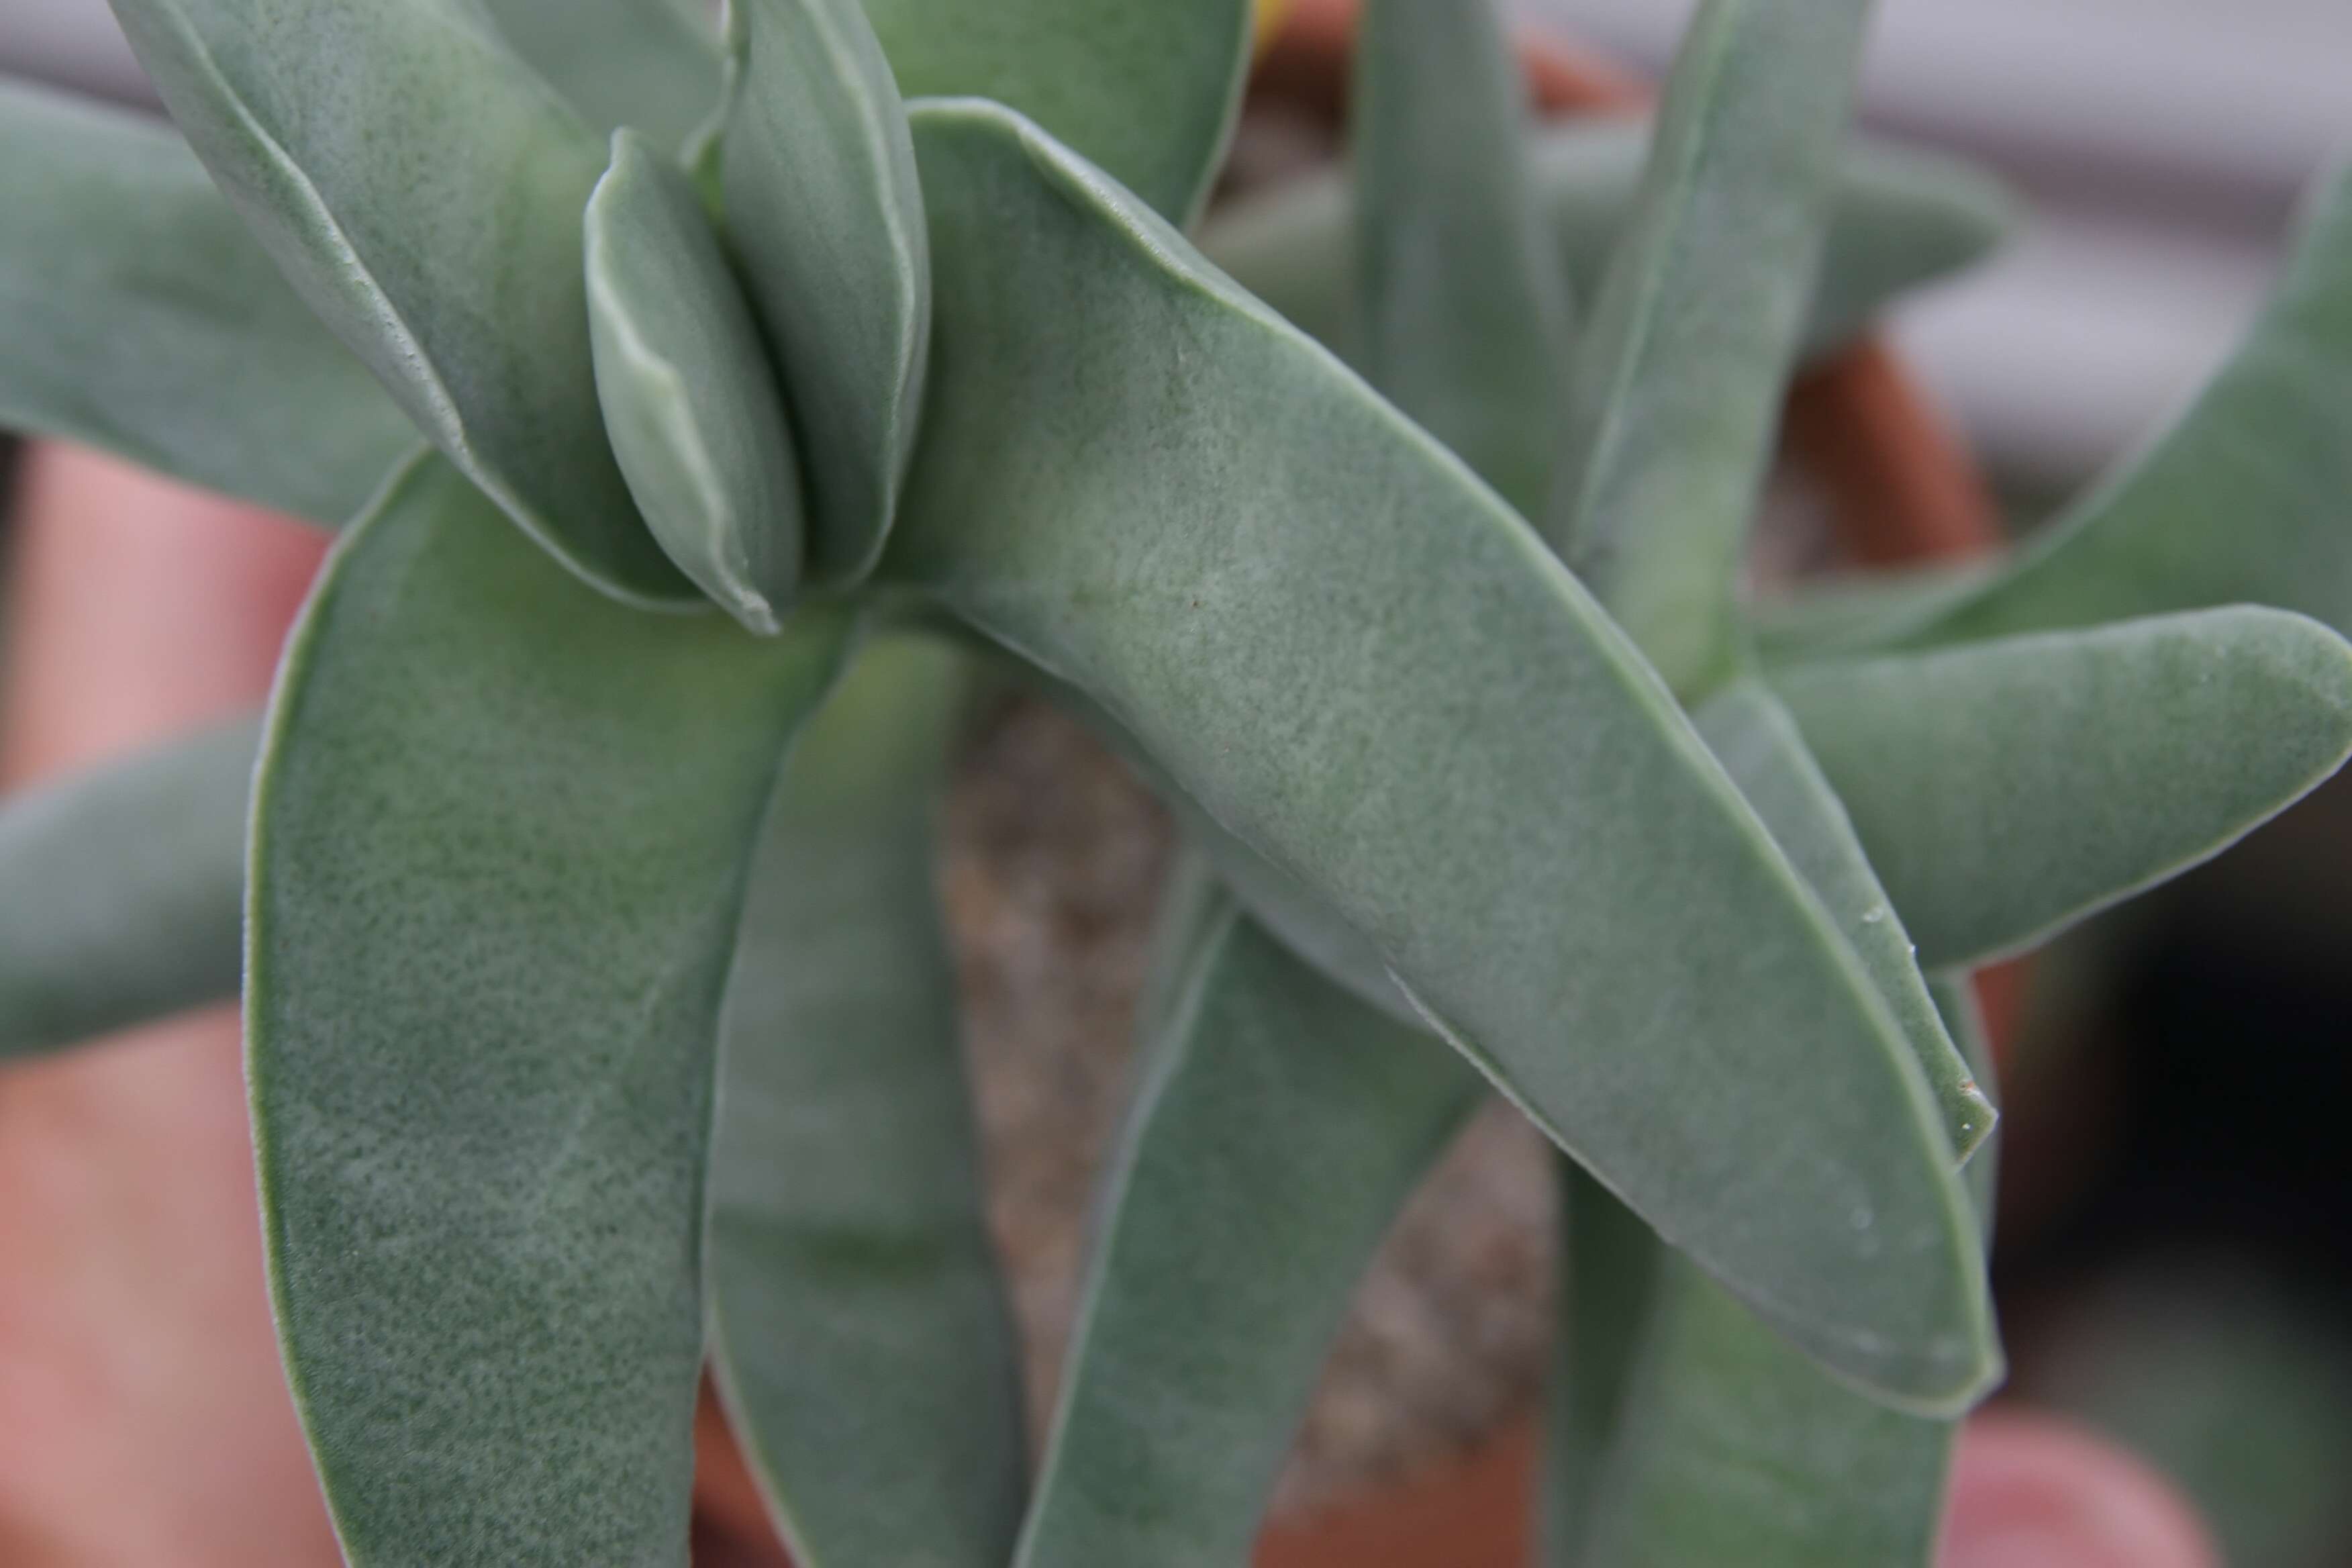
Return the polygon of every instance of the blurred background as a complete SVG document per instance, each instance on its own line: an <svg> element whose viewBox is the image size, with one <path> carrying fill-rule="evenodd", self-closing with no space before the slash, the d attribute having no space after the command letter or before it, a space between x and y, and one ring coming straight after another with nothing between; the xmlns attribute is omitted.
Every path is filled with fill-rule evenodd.
<svg viewBox="0 0 2352 1568"><path fill-rule="evenodd" d="M2212 866L2068 938L2034 963L2022 984L2011 1068L1997 1268L2018 1391L2092 1421L2147 1457L2197 1499L2236 1563L2261 1568L2331 1568L2351 1562L2352 1334L2352 781L2343 779ZM1862 97L1866 125L1969 154L2004 175L2028 215L2016 242L1987 267L1904 308L1895 341L1988 466L2014 527L2024 531L2160 421L2219 361L2255 306L2309 177L2352 144L2352 4L2345 0L1884 0ZM0 68L135 100L143 89L102 0L0 0ZM1660 70L1691 8L1687 0L1512 0L1519 19Z"/></svg>

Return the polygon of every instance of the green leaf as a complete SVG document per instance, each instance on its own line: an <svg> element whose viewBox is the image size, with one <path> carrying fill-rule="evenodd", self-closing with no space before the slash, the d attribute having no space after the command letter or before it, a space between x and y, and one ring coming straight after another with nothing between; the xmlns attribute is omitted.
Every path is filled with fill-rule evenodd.
<svg viewBox="0 0 2352 1568"><path fill-rule="evenodd" d="M632 604L676 604L692 593L640 521L603 433L591 367L582 269L581 210L604 165L596 137L499 42L469 0L116 0L116 14L155 88L227 196L320 317L366 362L427 436L531 536L588 582Z"/></svg>
<svg viewBox="0 0 2352 1568"><path fill-rule="evenodd" d="M1017 110L1100 167L1173 224L1187 224L1204 203L1236 118L1251 49L1251 0L1185 0L1180 4L1137 4L1129 0L866 0L865 6L905 96L989 98Z"/></svg>
<svg viewBox="0 0 2352 1568"><path fill-rule="evenodd" d="M1737 1563L1772 1568L1930 1568L1941 1521L1956 1425L1887 1411L1829 1378L1696 1271L1653 1247L1661 1269L1633 1366L1619 1403L1624 1417L1589 1497L1588 1537L1549 1559L1559 1568L1681 1568L1696 1563ZM1990 1064L1965 981L1937 981L1935 999L1976 1071L1990 1082ZM1988 1145L1971 1164L1971 1184L1988 1238L1995 1150Z"/></svg>
<svg viewBox="0 0 2352 1568"><path fill-rule="evenodd" d="M1870 0L1708 0L1690 27L1667 85L1642 194L1609 266L1569 388L1568 432L1544 531L1686 701L1728 677L1735 656L1735 591L1758 489L1767 465L1822 243Z"/></svg>
<svg viewBox="0 0 2352 1568"><path fill-rule="evenodd" d="M1584 1173L1565 1160L1559 1162L1559 1324L1548 1376L1538 1493L1539 1560L1552 1568L1573 1568L1583 1562L1606 1458L1622 1420L1629 1386L1665 1252L1647 1226Z"/></svg>
<svg viewBox="0 0 2352 1568"><path fill-rule="evenodd" d="M723 198L753 303L763 321L802 443L811 493L811 575L835 586L860 580L877 561L891 525L922 405L931 289L921 194L904 112L883 56L855 0L737 0L730 13L730 46L737 57L720 146Z"/></svg>
<svg viewBox="0 0 2352 1568"><path fill-rule="evenodd" d="M246 719L12 795L0 805L0 1058L45 1051L236 995L239 978L245 824L258 722Z"/></svg>
<svg viewBox="0 0 2352 1568"><path fill-rule="evenodd" d="M695 191L682 174L636 132L614 133L611 168L590 199L584 222L588 300L597 388L613 447L647 526L687 575L751 630L772 634L798 591L803 532L799 470L783 407L750 311Z"/></svg>
<svg viewBox="0 0 2352 1568"><path fill-rule="evenodd" d="M1527 110L1519 75L1490 0L1373 0L1365 9L1358 42L1351 153L1359 193L1356 276L1365 375L1393 403L1481 474L1524 515L1532 515L1546 493L1559 435L1568 354L1570 300L1546 231L1525 156Z"/></svg>
<svg viewBox="0 0 2352 1568"><path fill-rule="evenodd" d="M593 127L605 132L626 125L642 132L672 154L688 145L719 100L722 83L722 56L709 11L681 0L482 0L500 36Z"/></svg>
<svg viewBox="0 0 2352 1568"><path fill-rule="evenodd" d="M1748 603L1746 617L1760 656L1769 665L1885 647L1948 605L1964 601L2000 573L2001 562L1979 557L1904 568L1843 572L1807 583L1798 591Z"/></svg>
<svg viewBox="0 0 2352 1568"><path fill-rule="evenodd" d="M1005 111L972 103L925 107L916 117L938 265L935 384L887 577L918 589L1107 710L1208 816L1363 935L1453 1038L1643 1215L1821 1354L1895 1396L1941 1407L1969 1398L1990 1367L1979 1259L1925 1081L1845 945L1633 647L1523 523L1418 429L1202 262L1176 233L1048 138ZM1861 1235L1849 1217L1866 1200L1878 1225Z"/></svg>
<svg viewBox="0 0 2352 1568"><path fill-rule="evenodd" d="M1924 646L2088 625L2117 618L2247 602L2298 611L2352 633L2352 531L2345 522L2352 485L2352 166L2320 189L2286 268L2247 339L2173 426L2021 552L2007 573L1902 633L1905 643Z"/></svg>
<svg viewBox="0 0 2352 1568"><path fill-rule="evenodd" d="M1846 810L1873 865L1930 969L1972 964L2032 945L2068 923L2213 856L2332 774L2352 749L2352 647L2319 624L2280 610L2236 607L2140 620L2079 633L2039 634L1936 651L1796 667L1775 679L1778 689Z"/></svg>
<svg viewBox="0 0 2352 1568"><path fill-rule="evenodd" d="M0 86L0 427L91 444L174 478L331 525L352 517L416 440L415 429L366 369L307 310L228 208L181 139L151 120L21 83Z"/></svg>
<svg viewBox="0 0 2352 1568"><path fill-rule="evenodd" d="M1436 1041L1368 1007L1314 973L1219 897L1192 920L1192 937L1166 950L1187 960L1103 1189L1108 1194L1038 1492L1015 1562L1022 1568L1196 1568L1244 1563L1324 1359L1360 1277L1398 1210L1484 1093L1479 1078Z"/></svg>
<svg viewBox="0 0 2352 1568"><path fill-rule="evenodd" d="M981 1182L955 1021L955 986L934 889L934 823L964 687L959 655L941 645L902 638L869 646L789 761L758 857L727 1005L709 1234L714 1369L748 1458L803 1568L882 1563L996 1568L1008 1559L1023 1503L1024 1445L1015 1345L980 1207Z"/></svg>
<svg viewBox="0 0 2352 1568"><path fill-rule="evenodd" d="M1789 713L1761 683L1744 679L1720 691L1694 716L1697 729L1845 937L1908 1040L1935 1097L1957 1163L1966 1163L1993 1126L1993 1110L1947 1033L1901 920L1881 886L1840 800L1815 763Z"/></svg>
<svg viewBox="0 0 2352 1568"><path fill-rule="evenodd" d="M1966 163L1867 138L1855 138L1843 156L1805 339L1808 353L1841 348L1897 295L1979 260L2007 231L2012 216L2004 193ZM1360 367L1364 363L1354 268L1355 197L1349 172L1335 170L1292 180L1221 209L1203 227L1201 245L1211 259L1297 326ZM1530 139L1528 158L1538 204L1571 294L1587 299L1601 281L1612 247L1630 218L1641 178L1649 131L1639 121L1590 121L1544 128Z"/></svg>
<svg viewBox="0 0 2352 1568"><path fill-rule="evenodd" d="M683 1563L703 1324L698 1273L711 1060L749 857L786 742L830 681L848 633L845 615L804 607L782 639L751 639L725 619L646 616L586 591L520 537L446 465L430 459L404 472L339 548L289 647L257 783L247 948L249 1069L270 1276L289 1374L345 1551L354 1563Z"/></svg>

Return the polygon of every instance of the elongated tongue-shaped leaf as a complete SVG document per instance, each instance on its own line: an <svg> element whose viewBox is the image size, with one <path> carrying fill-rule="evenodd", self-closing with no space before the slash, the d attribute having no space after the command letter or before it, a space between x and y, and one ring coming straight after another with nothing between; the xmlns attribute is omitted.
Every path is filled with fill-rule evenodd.
<svg viewBox="0 0 2352 1568"><path fill-rule="evenodd" d="M1931 1568L1940 1522L1956 1424L1888 1411L1832 1380L1683 1261L1659 1250L1652 1311L1619 1404L1625 1421L1601 1458L1596 1485L1583 1494L1582 1536L1562 1538L1549 1560L1553 1568L1679 1568L1689 1563L1735 1562L1764 1568ZM1938 982L1936 1000L1974 1070L1990 1081L1990 1064L1962 983ZM1971 1165L1971 1184L1989 1240L1994 1150L1989 1145Z"/></svg>
<svg viewBox="0 0 2352 1568"><path fill-rule="evenodd" d="M359 361L301 303L177 136L147 118L0 79L0 426L84 442L181 479L331 525L352 517L416 438L414 427Z"/></svg>
<svg viewBox="0 0 2352 1568"><path fill-rule="evenodd" d="M1993 1110L1948 1035L1899 916L1879 883L1843 805L1808 752L1793 721L1762 683L1745 679L1721 690L1695 715L1696 727L1792 863L1822 901L1895 1016L1935 1095L1956 1160L1965 1163L1993 1127Z"/></svg>
<svg viewBox="0 0 2352 1568"><path fill-rule="evenodd" d="M1015 1345L982 1217L980 1179L955 1022L954 983L933 887L934 819L965 684L959 655L940 645L908 640L880 642L866 650L786 766L760 850L728 1000L709 1237L716 1371L737 1431L803 1568L895 1564L1002 1568L1019 1524L1024 1455Z"/></svg>
<svg viewBox="0 0 2352 1568"><path fill-rule="evenodd" d="M2260 319L2224 368L2168 431L2020 554L2010 572L1906 630L1902 641L1927 645L2080 626L2125 617L2250 601L2300 611L2349 634L2352 630L2352 165L2318 189L2297 245Z"/></svg>
<svg viewBox="0 0 2352 1568"><path fill-rule="evenodd" d="M982 97L1015 109L1110 174L1173 224L1186 224L1205 199L1238 110L1251 42L1251 0L1186 0L1181 4L1140 4L1123 0L865 0L865 6L906 97Z"/></svg>
<svg viewBox="0 0 2352 1568"><path fill-rule="evenodd" d="M1869 0L1707 0L1689 31L1668 84L1644 186L1630 226L1613 257L1570 387L1570 424L1546 533L1685 700L1726 677L1734 656L1734 596L1739 562L1819 258Z"/></svg>
<svg viewBox="0 0 2352 1568"><path fill-rule="evenodd" d="M1367 1006L1307 969L1217 894L1195 919L1195 935L1169 948L1184 961L1105 1188L1110 1203L1097 1242L1045 1468L1016 1563L1023 1568L1211 1568L1243 1564L1328 1345L1383 1232L1485 1089L1480 1079L1439 1042Z"/></svg>
<svg viewBox="0 0 2352 1568"><path fill-rule="evenodd" d="M1895 1396L1939 1406L1967 1400L1990 1370L1980 1266L1925 1079L1845 945L1637 654L1528 528L1455 462L1329 359L1200 262L1180 236L1034 127L986 104L927 106L916 117L937 262L937 374L888 577L916 586L1107 710L1207 814L1368 937L1436 1021L1636 1209L1817 1353Z"/></svg>
<svg viewBox="0 0 2352 1568"><path fill-rule="evenodd" d="M0 1058L50 1049L237 994L245 827L258 722L246 719L0 801Z"/></svg>
<svg viewBox="0 0 2352 1568"><path fill-rule="evenodd" d="M1530 517L1545 497L1560 434L1570 302L1547 235L1524 153L1527 113L1519 76L1490 0L1371 0L1364 11L1358 47L1351 153L1358 191L1355 273L1367 379Z"/></svg>
<svg viewBox="0 0 2352 1568"><path fill-rule="evenodd" d="M1559 1321L1545 1394L1540 1469L1538 1478L1538 1546L1546 1568L1575 1568L1584 1561L1599 1488L1612 1443L1621 1430L1627 1394L1665 1251L1647 1226L1571 1162L1559 1161Z"/></svg>
<svg viewBox="0 0 2352 1568"><path fill-rule="evenodd" d="M614 137L612 166L590 200L584 222L589 307L598 394L615 453L649 528L687 575L751 630L772 634L799 586L803 535L800 472L774 376L721 246L688 178L635 131Z"/></svg>
<svg viewBox="0 0 2352 1568"><path fill-rule="evenodd" d="M752 300L764 324L798 430L811 491L811 575L828 584L849 584L870 571L887 539L921 410L929 333L930 277L920 190L903 109L879 47L855 0L736 0L730 14L730 47L736 57L720 147L724 202Z"/></svg>
<svg viewBox="0 0 2352 1568"><path fill-rule="evenodd" d="M1902 292L1979 260L2006 231L2011 213L2000 188L1967 165L1941 156L1857 137L1842 160L1804 341L1810 353L1842 346ZM1218 209L1203 225L1199 244L1210 258L1297 326L1359 366L1364 363L1354 253L1355 195L1349 172L1335 169L1291 180ZM1574 297L1588 300L1601 281L1610 253L1635 205L1648 139L1646 125L1609 121L1551 125L1533 134L1526 155L1554 256Z"/></svg>
<svg viewBox="0 0 2352 1568"><path fill-rule="evenodd" d="M806 608L782 639L751 639L725 619L644 616L587 592L509 529L450 468L429 459L404 474L337 552L289 647L257 788L248 949L249 1068L272 1281L289 1372L345 1550L356 1564L684 1563L692 1413L702 1346L699 1241L713 1047L748 859L781 754L839 661L845 616Z"/></svg>
<svg viewBox="0 0 2352 1568"><path fill-rule="evenodd" d="M597 138L499 41L467 0L116 0L115 11L158 92L221 187L310 305L375 373L426 435L530 534L585 579L625 601L667 605L693 596L640 521L604 438L593 390L582 275L580 212L604 164Z"/></svg>
<svg viewBox="0 0 2352 1568"><path fill-rule="evenodd" d="M2032 944L2068 923L2214 855L2333 773L2352 749L2352 649L2326 626L2285 612L2243 606L2136 621L2084 632L2032 635L1937 651L1799 667L1776 682L1929 968L1962 966Z"/></svg>
<svg viewBox="0 0 2352 1568"><path fill-rule="evenodd" d="M709 13L688 0L482 0L499 32L593 127L607 132L625 126L639 130L671 154L685 147L717 104L720 94L723 58Z"/></svg>

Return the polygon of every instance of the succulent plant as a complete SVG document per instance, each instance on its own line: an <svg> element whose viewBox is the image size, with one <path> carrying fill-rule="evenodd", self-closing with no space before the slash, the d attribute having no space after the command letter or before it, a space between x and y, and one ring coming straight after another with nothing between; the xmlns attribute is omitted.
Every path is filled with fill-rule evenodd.
<svg viewBox="0 0 2352 1568"><path fill-rule="evenodd" d="M1709 0L1690 31L1650 141L1612 129L1531 142L1495 17L1458 0L1374 0L1364 22L1351 173L1231 215L1189 241L1235 115L1251 23L1243 0L1142 8L1098 0L736 0L722 40L664 0L113 0L184 136L30 88L0 88L0 419L347 529L286 652L247 807L250 724L14 801L0 819L0 1053L43 1049L237 988L239 910L257 1154L285 1360L347 1554L360 1563L680 1562L696 1385L706 1353L782 1530L804 1564L1241 1563L1331 1329L1387 1221L1470 1107L1498 1089L1564 1151L1568 1275L1547 1506L1559 1563L1925 1562L1956 1419L1999 1375L1969 1157L1993 1123L1961 975L2224 847L2334 772L2352 745L2352 193L2334 186L2250 344L2172 431L2014 563L1745 607L1738 574L1788 374L1897 289L1973 254L1999 217L1980 182L1935 162L1844 147L1864 0ZM967 692L1001 668L1080 710L1163 790L1198 850L1170 896L1130 1127L1107 1176L1086 1300L1040 1471L1026 1478L1013 1342L986 1235L930 863L930 820Z"/></svg>

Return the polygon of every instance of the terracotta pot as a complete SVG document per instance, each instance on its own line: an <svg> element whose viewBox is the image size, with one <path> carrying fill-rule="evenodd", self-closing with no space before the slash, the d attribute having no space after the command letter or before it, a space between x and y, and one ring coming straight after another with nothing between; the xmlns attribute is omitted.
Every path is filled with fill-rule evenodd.
<svg viewBox="0 0 2352 1568"><path fill-rule="evenodd" d="M1962 556L1997 547L2003 533L1978 471L1884 342L1869 337L1804 373L1792 391L1785 430L1788 451L1823 488L1836 550L1853 564L1875 565ZM1315 1515L1272 1522L1260 1539L1256 1568L1519 1568L1531 1556L1531 1477L1538 1443L1530 1423L1509 1425L1472 1452ZM1296 0L1261 56L1248 101L1343 127L1359 0ZM698 1422L695 1555L698 1568L777 1568L789 1561L775 1543L756 1489L708 1390ZM1525 37L1518 49L1531 99L1546 116L1640 112L1654 96L1643 78L1602 58L1549 38ZM1982 985L1998 1035L2005 1035L2014 984Z"/></svg>

